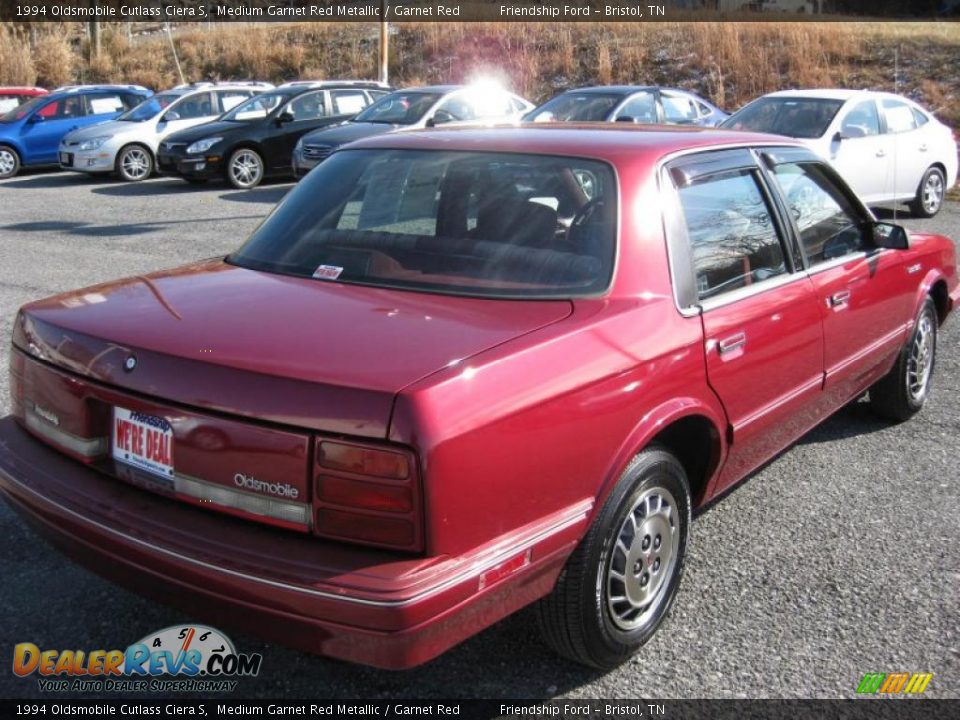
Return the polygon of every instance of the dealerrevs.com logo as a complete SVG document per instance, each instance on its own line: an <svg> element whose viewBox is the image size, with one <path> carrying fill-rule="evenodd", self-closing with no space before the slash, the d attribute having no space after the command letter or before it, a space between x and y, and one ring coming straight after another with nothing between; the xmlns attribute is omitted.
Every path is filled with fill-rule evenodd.
<svg viewBox="0 0 960 720"><path fill-rule="evenodd" d="M25 678L37 677L38 689L43 692L231 692L237 687L239 677L254 677L259 673L262 660L260 653L238 653L228 636L213 628L199 625L169 627L147 636L123 650L62 650L42 649L32 642L19 643L14 647L13 670L15 675Z"/></svg>

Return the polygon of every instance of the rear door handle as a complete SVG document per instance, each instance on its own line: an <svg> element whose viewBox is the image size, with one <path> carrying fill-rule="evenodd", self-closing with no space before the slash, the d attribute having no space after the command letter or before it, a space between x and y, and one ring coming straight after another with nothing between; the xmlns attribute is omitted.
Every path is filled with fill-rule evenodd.
<svg viewBox="0 0 960 720"><path fill-rule="evenodd" d="M847 305L849 302L851 295L850 290L845 290L834 293L828 300L828 307L835 308Z"/></svg>
<svg viewBox="0 0 960 720"><path fill-rule="evenodd" d="M746 334L741 332L718 341L718 350L720 354L728 354L745 346L746 342Z"/></svg>

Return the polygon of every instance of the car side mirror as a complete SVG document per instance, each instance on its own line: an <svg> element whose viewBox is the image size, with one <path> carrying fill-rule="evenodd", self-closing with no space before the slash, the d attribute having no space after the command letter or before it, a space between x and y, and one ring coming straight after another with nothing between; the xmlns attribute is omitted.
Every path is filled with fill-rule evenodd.
<svg viewBox="0 0 960 720"><path fill-rule="evenodd" d="M168 122L175 121L181 119L179 114L175 111L169 111L161 118L161 122Z"/></svg>
<svg viewBox="0 0 960 720"><path fill-rule="evenodd" d="M277 124L280 125L294 121L295 117L293 113L289 111L283 111L277 118Z"/></svg>
<svg viewBox="0 0 960 720"><path fill-rule="evenodd" d="M437 110L431 118L427 120L426 125L428 127L433 127L453 121L457 119L449 112L442 110Z"/></svg>
<svg viewBox="0 0 960 720"><path fill-rule="evenodd" d="M834 137L834 141L839 142L846 139L853 139L865 137L866 133L863 128L855 125L849 125L851 126L846 126L836 133Z"/></svg>
<svg viewBox="0 0 960 720"><path fill-rule="evenodd" d="M45 120L44 116L37 114L33 114L28 121L28 124L34 124L44 122Z"/></svg>
<svg viewBox="0 0 960 720"><path fill-rule="evenodd" d="M902 226L890 223L882 222L874 222L869 225L869 230L873 246L886 249L904 250L909 248L909 238L907 232Z"/></svg>

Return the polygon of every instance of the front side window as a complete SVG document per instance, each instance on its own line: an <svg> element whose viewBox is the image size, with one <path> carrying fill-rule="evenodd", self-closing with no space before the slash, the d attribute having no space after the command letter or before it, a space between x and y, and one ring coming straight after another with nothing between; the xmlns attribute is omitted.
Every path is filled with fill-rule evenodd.
<svg viewBox="0 0 960 720"><path fill-rule="evenodd" d="M443 293L503 297L571 297L599 293L609 285L615 248L617 190L612 170L603 162L561 157L451 151L349 150L336 153L308 175L228 261L254 269L341 282Z"/></svg>
<svg viewBox="0 0 960 720"><path fill-rule="evenodd" d="M801 244L809 265L813 266L863 250L866 246L859 214L826 173L821 165L814 163L784 163L774 167L774 174L782 190L799 231Z"/></svg>
<svg viewBox="0 0 960 720"><path fill-rule="evenodd" d="M210 116L215 114L214 109L215 106L212 93L208 92L204 92L191 95L185 98L174 106L171 110L178 116L177 119L186 120L196 119Z"/></svg>
<svg viewBox="0 0 960 720"><path fill-rule="evenodd" d="M787 273L783 248L769 207L753 170L744 169L724 172L708 176L678 190L692 255L698 298L704 300Z"/></svg>
<svg viewBox="0 0 960 720"><path fill-rule="evenodd" d="M884 99L882 102L887 129L888 133L897 133L908 132L917 128L917 122L912 108L908 104L898 100Z"/></svg>
<svg viewBox="0 0 960 720"><path fill-rule="evenodd" d="M841 126L841 134L846 137L853 138L880 135L880 120L875 101L870 99L855 104L843 118Z"/></svg>
<svg viewBox="0 0 960 720"><path fill-rule="evenodd" d="M265 93L256 96L238 105L223 116L222 120L237 122L250 122L265 118L283 102L287 100L289 95L285 93Z"/></svg>
<svg viewBox="0 0 960 720"><path fill-rule="evenodd" d="M843 101L818 98L764 97L751 103L723 122L720 126L726 129L746 130L783 135L791 137L811 139L823 136L835 116L843 104Z"/></svg>
<svg viewBox="0 0 960 720"><path fill-rule="evenodd" d="M636 123L651 124L658 123L656 99L652 92L642 92L634 95L628 100L618 112L615 119L620 120L629 120Z"/></svg>
<svg viewBox="0 0 960 720"><path fill-rule="evenodd" d="M290 102L286 109L293 117L295 121L313 120L321 118L326 115L326 111L323 91L306 93L295 98Z"/></svg>

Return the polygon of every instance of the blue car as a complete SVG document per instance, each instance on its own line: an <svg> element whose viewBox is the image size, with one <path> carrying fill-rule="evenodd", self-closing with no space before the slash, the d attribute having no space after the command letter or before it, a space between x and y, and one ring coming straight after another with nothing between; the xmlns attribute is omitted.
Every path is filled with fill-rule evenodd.
<svg viewBox="0 0 960 720"><path fill-rule="evenodd" d="M58 165L58 147L62 137L73 130L113 119L123 112L134 107L153 94L145 88L132 85L83 85L59 88L51 93L37 97L0 116L0 179L12 177L23 167L50 165Z"/></svg>
<svg viewBox="0 0 960 720"><path fill-rule="evenodd" d="M645 124L675 124L714 127L730 115L701 97L680 89L651 86L594 86L571 90L556 96L529 112L523 119L527 122L625 122Z"/></svg>

